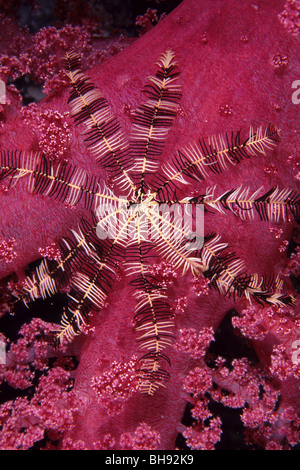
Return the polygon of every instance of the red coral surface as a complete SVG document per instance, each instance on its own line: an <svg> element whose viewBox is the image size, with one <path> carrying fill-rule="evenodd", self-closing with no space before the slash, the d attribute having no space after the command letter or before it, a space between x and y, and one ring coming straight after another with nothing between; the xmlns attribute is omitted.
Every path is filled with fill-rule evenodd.
<svg viewBox="0 0 300 470"><path fill-rule="evenodd" d="M164 283L176 313L177 338L171 355L171 378L166 387L149 396L139 395L134 377L137 346L132 317L134 308L133 291L121 275L109 294L106 307L93 319L87 332L62 352L55 351L45 338L54 330L53 324L35 320L21 330L18 339L10 340L2 335L1 344L7 346L7 357L0 369L2 384L26 393L12 395L0 408L0 449L54 448L63 449L205 449L224 448L291 449L299 442L300 376L297 348L299 334L299 307L279 309L249 306L243 299L225 298L209 288L206 282L173 273L169 265L159 263L152 268L159 281ZM26 63L25 39L33 43L35 70L49 93L35 108L34 116L27 112L25 121L17 95L8 90L2 118L0 149L36 150L41 147L50 158L66 158L93 173L101 174L108 184L113 184L103 170L99 170L88 151L78 128L73 127L68 118L68 91L59 67L59 54L71 46L76 34L80 52L85 52L95 66L87 72L109 101L126 134L130 133L131 113L142 101L141 89L161 53L170 48L175 52L181 73L182 98L179 112L164 149L164 160L185 144L210 135L273 123L281 130L282 143L270 154L249 159L222 176L213 177L204 187L195 182L195 195L216 184L224 191L243 184L254 189L279 186L299 190L298 168L294 164L299 158L299 122L300 106L292 102L292 83L300 78L298 30L299 2L234 0L224 2L185 0L172 13L127 47L118 38L114 50L92 44L89 28L67 27L59 33L54 27L31 38L27 31L17 34L14 45L8 43L1 56L2 81L31 70L34 59ZM84 209L65 207L57 201L27 193L24 182L8 189L3 184L0 188L0 278L16 273L21 283L27 265L38 258L41 252L53 253L55 240L77 226ZM245 262L250 272L283 277L288 289L293 290L292 281L299 272L299 257L295 248L299 243L294 221L282 224L245 221L226 215L206 214L204 232L218 231ZM228 409L237 424L238 440L228 441ZM2 296L3 321L8 321L6 312L9 301L6 288ZM231 330L220 343L218 337L227 318ZM55 54L47 57L52 39L55 45ZM100 65L94 59L115 54ZM12 33L16 27L7 20L6 29ZM55 154L61 131L62 145ZM10 283L13 292L18 286Z"/></svg>

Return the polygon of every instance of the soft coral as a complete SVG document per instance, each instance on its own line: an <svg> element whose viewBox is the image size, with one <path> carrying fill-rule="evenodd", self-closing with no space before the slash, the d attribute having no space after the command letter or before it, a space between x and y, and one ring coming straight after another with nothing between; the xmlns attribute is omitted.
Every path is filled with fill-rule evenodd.
<svg viewBox="0 0 300 470"><path fill-rule="evenodd" d="M269 171L270 163L267 156L234 168L224 179L213 179L210 184L217 184L223 189L239 184L272 186L277 184L298 187L288 160L289 154L300 151L296 136L298 110L290 98L291 85L297 65L298 45L294 37L281 27L277 15L283 10L282 2L278 0L259 5L231 0L220 6L212 1L203 3L195 0L185 0L171 15L124 51L100 67L96 66L88 72L108 98L125 131L129 131L130 122L126 109L134 109L140 101L139 91L151 64L168 47L176 52L182 70L183 97L179 114L162 157L166 159L177 147L206 135L274 121L281 129L283 141L279 151L273 151L272 165L277 171ZM74 426L65 433L65 439L93 448L108 435L113 435L116 448L125 440L124 432L134 433L142 423L147 423L150 435L155 430L160 433L160 448L173 449L187 396L182 389L182 381L193 367L193 358L187 359L185 352L175 351L172 360L172 378L166 389L151 397L135 395L129 399L116 422L98 402L92 386L95 373L104 375L112 361L128 361L135 352L135 341L131 320L134 306L128 288L121 281L109 296L109 304L93 322L94 332L80 341L80 363L76 373L75 390L84 404ZM3 275L22 268L37 255L38 247L44 246L62 233L62 227L73 227L81 210L67 210L64 214L58 202L49 202L29 195L21 201L16 198L20 187L6 193L1 202L3 218L3 239L16 237L18 260L4 266L1 271ZM276 274L286 265L286 254L279 250L282 243L260 222L244 222L221 215L215 216L208 215L205 222L207 231L214 229L217 222L225 238L246 262L252 272ZM197 297L191 280L186 278L185 282L176 282L172 292L177 298L186 297L186 313L177 316L177 328L192 328L200 332L205 328L216 328L227 311L234 306L240 312L245 306L241 300L223 299L216 293ZM16 123L8 119L2 147L30 149L32 145L31 131L20 124L16 134ZM97 167L86 156L86 151L78 131L74 129L71 149L75 159L92 173ZM262 368L269 366L273 346L283 339L272 332L265 343L256 344ZM50 96L39 105L41 110L52 109L62 113L67 111L65 96ZM207 439L207 446L212 446L220 437L220 421L211 421L211 435ZM280 54L287 58L288 64L279 74L274 58ZM289 223L282 234L283 239L290 239L294 227ZM279 411L283 414L289 403L289 394L285 393ZM299 384L288 382L285 387L292 387L295 396ZM299 398L294 397L292 404L298 412ZM254 419L254 415L245 412L244 421ZM262 400L264 417L269 410ZM206 445L200 436L195 445ZM190 431L186 436L191 441L196 438ZM261 433L252 440L260 443ZM213 385L210 379L206 384L208 390ZM219 109L232 110L224 113ZM292 412L292 421L297 422Z"/></svg>

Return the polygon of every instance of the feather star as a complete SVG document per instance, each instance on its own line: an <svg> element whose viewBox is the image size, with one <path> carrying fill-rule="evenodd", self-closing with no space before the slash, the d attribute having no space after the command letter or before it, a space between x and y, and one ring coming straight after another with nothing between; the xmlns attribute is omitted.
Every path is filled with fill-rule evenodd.
<svg viewBox="0 0 300 470"><path fill-rule="evenodd" d="M126 258L126 274L131 285L135 288L136 304L134 317L141 353L139 373L139 389L151 396L159 386L164 386L169 376L168 369L170 362L167 352L174 339L174 316L163 286L159 285L151 270L151 259L155 254L172 263L174 270L184 274L189 271L196 277L202 276L223 295L245 296L248 301L280 306L293 304L295 298L284 291L282 280L248 273L242 260L236 256L218 234L203 235L203 215L205 211L231 212L244 220L257 217L264 221L287 221L292 216L299 220L299 195L288 189L272 188L266 192L259 188L253 192L248 188L241 186L216 195L216 188L209 188L199 196L191 196L190 188L193 181L202 181L211 174L219 174L246 159L271 151L280 141L279 131L272 125L255 130L250 127L247 137L242 139L241 131L202 139L177 152L173 158L160 168L159 161L170 128L176 116L181 95L180 76L174 53L169 49L158 59L156 75L150 77L144 91L148 99L135 111L130 142L126 140L117 119L111 113L108 102L81 69L80 57L72 51L66 55L64 65L71 87L69 102L75 123L85 125L84 137L88 147L97 162L111 174L122 195L118 196L97 177L71 165L49 163L41 153L28 153L20 151L1 151L0 181L8 177L10 185L27 176L29 191L55 198L72 206L83 200L86 207L92 214L92 224L83 218L77 231L71 230L71 236L60 239L61 257L57 260L43 259L33 275L27 277L16 302L22 301L26 305L40 297L45 298L55 294L67 282L70 286L68 308L64 313L57 334L57 342L64 343L70 341L85 329L92 311L98 313L103 306L115 275L118 262Z"/></svg>

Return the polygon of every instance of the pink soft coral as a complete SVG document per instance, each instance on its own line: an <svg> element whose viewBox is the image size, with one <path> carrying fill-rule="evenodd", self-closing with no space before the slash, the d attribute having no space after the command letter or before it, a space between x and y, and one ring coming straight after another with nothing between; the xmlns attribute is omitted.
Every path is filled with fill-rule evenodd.
<svg viewBox="0 0 300 470"><path fill-rule="evenodd" d="M289 311L253 309L239 299L221 297L209 290L207 284L186 278L181 283L167 268L165 275L154 268L163 279L178 310L176 325L181 334L172 355L172 378L166 389L151 398L137 395L128 380L117 422L110 414L108 391L100 389L114 372L113 361L125 370L136 348L131 322L133 307L131 292L120 279L100 317L93 318L93 331L73 345L71 352L79 356L80 362L76 372L67 357L54 359L57 353L43 339L54 327L39 324L33 327L40 335L23 329L18 346L10 346L8 382L21 389L33 382L33 367L40 383L31 390L33 398L19 398L7 402L1 409L1 444L3 448L30 448L43 439L59 443L59 448L138 448L174 449L179 430L185 445L197 449L218 447L225 426L216 403L233 410L239 409L247 446L255 448L292 448L299 439L299 389L298 368L291 359L293 341L297 338L297 316ZM100 68L96 66L91 72L94 81L102 87L119 113L119 119L126 132L130 124L127 110L135 108L140 101L138 90L150 65L166 49L171 47L177 52L182 70L183 97L176 124L162 158L167 158L173 148L204 135L221 132L258 122L265 118L276 122L282 131L281 151L272 153L272 167L267 157L261 157L255 166L246 161L244 174L236 167L227 178L227 187L219 180L220 188L234 187L243 180L246 185L260 182L267 187L279 184L298 187L288 159L299 147L294 131L297 125L296 110L290 99L290 84L297 58L297 45L294 39L296 21L291 11L295 2L287 2L283 10L282 2L275 0L259 6L231 0L219 10L212 1L205 5L193 0L186 0L175 12L112 61ZM62 226L72 227L80 214L80 209L62 211L58 202L49 202L27 195L21 201L16 188L2 189L3 243L5 253L18 253L18 259L6 259L1 268L3 277L15 269L21 277L20 270L37 256L41 248L51 244L63 231ZM283 240L291 239L293 224L284 227L281 240L257 222L229 218L220 214L217 219L227 241L242 255L251 271L279 274L287 268L286 252L281 249ZM213 331L218 332L218 326L228 310L234 308L242 315L232 320L235 327L250 341L258 356L259 365L253 365L244 359L229 364L222 358L211 358L210 345ZM2 147L20 148L20 135L22 130L22 148L30 150L36 143L27 124L16 121L17 106L5 105L6 119ZM39 116L65 115L67 108L59 96L51 96L39 105ZM78 131L74 129L71 144L75 160L82 163L92 174L96 169L88 158ZM42 82L50 88L59 89L66 80L60 74L48 76L46 69L41 69ZM193 424L185 426L180 424L186 400L192 402ZM18 64L3 57L3 71L14 73L17 66L23 74L24 60ZM49 29L38 36L53 37L60 40L60 33ZM287 29L275 22L281 11L281 18L290 18ZM207 215L207 231L215 226L216 217ZM50 69L56 73L58 63L54 56ZM266 40L265 46L257 50L262 34ZM40 58L44 59L48 46L45 42ZM116 374L116 387L124 383ZM15 240L11 250L6 249L11 239ZM95 394L95 383L100 390L101 398ZM16 122L20 124L20 132L15 133ZM89 47L83 36L82 48ZM71 389L73 376L76 385ZM51 416L49 404L54 411ZM51 400L47 403L47 392Z"/></svg>

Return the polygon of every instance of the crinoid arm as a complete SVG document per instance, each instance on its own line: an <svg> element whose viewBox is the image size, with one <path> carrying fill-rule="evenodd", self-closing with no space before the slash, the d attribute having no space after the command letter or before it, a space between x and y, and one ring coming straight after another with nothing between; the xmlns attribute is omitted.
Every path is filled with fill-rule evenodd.
<svg viewBox="0 0 300 470"><path fill-rule="evenodd" d="M178 188L178 184L187 185L192 181L203 181L211 174L218 175L227 170L232 166L239 164L242 160L264 154L275 147L280 140L279 132L276 127L269 125L264 130L261 126L255 132L252 126L249 130L247 137L242 139L242 134L240 130L235 133L213 136L206 139L202 138L197 142L188 146L182 150L179 150L172 160L164 165L162 174L157 175L153 185L156 195L156 199L162 202L178 202L174 196Z"/></svg>
<svg viewBox="0 0 300 470"><path fill-rule="evenodd" d="M63 237L57 241L61 252L59 259L50 260L45 257L36 268L34 273L26 277L24 280L16 302L21 301L28 307L29 304L39 298L45 299L57 293L61 288L67 284L75 271L87 262L99 262L101 250L95 231L96 227L95 220L91 223L82 218L77 231L71 229L69 237Z"/></svg>
<svg viewBox="0 0 300 470"><path fill-rule="evenodd" d="M147 174L156 171L159 165L159 157L161 156L169 130L172 125L177 114L178 104L181 98L181 90L177 81L179 73L174 53L169 49L162 55L157 63L158 67L155 76L150 76L147 83L144 88L144 92L148 99L135 112L133 118L133 127L131 135L130 147L130 151L134 161L134 170L138 178L138 184L141 188L142 193L144 190L145 178Z"/></svg>
<svg viewBox="0 0 300 470"><path fill-rule="evenodd" d="M74 206L83 201L85 208L90 209L99 201L104 200L108 203L113 200L118 201L119 199L111 194L109 192L100 181L100 178L93 175L90 177L86 171L69 164L59 164L55 166L45 158L43 154L38 152L6 151L0 150L0 181L6 180L10 181L8 187L14 186L22 178L27 177L28 187L29 192L51 197L69 206Z"/></svg>
<svg viewBox="0 0 300 470"><path fill-rule="evenodd" d="M113 205L106 207L101 207L96 216L95 236L100 244L100 256L96 259L92 259L80 266L72 277L70 297L70 304L62 319L61 327L58 336L61 343L70 340L81 333L88 323L90 314L99 312L105 303L108 292L111 289L113 280L115 276L115 269L125 256L127 237L127 232L131 229L133 217L133 215L125 210L126 205L119 208L115 201ZM108 231L107 221L111 221L113 226L116 222L116 231L113 235Z"/></svg>
<svg viewBox="0 0 300 470"><path fill-rule="evenodd" d="M294 297L284 290L282 281L278 279L269 279L264 276L259 276L256 274L249 274L243 261L237 257L235 253L230 251L228 244L222 241L220 235L211 234L205 238L203 246L197 253L197 257L201 262L201 267L198 273L205 276L210 281L210 285L218 290L222 295L227 296L233 295L239 297L244 295L251 304L252 300L262 304L276 305L281 307L285 305L294 305Z"/></svg>
<svg viewBox="0 0 300 470"><path fill-rule="evenodd" d="M84 134L88 147L98 163L104 168L112 173L122 188L134 194L136 192L136 188L128 174L132 166L132 159L130 154L128 145L117 119L112 113L109 107L108 101L104 98L96 86L92 83L91 79L84 74L81 69L81 61L79 55L71 51L67 53L64 62L64 68L69 79L72 90L68 102L71 108L71 113L76 124L83 124L85 128Z"/></svg>
<svg viewBox="0 0 300 470"><path fill-rule="evenodd" d="M206 195L202 195L196 198L187 198L184 202L203 204L208 210L212 209L221 213L230 212L244 220L254 220L257 215L261 221L280 222L286 222L293 218L299 223L300 217L300 195L293 190L287 189L281 189L277 187L272 188L267 191L263 191L262 187L255 191L251 191L249 187L240 186L238 188L229 190L218 196L216 194L216 188L207 188Z"/></svg>
<svg viewBox="0 0 300 470"><path fill-rule="evenodd" d="M160 255L172 262L174 269L181 270L183 274L189 271L195 276L203 276L210 280L210 286L218 290L222 295L227 296L233 295L239 297L244 296L250 301L254 300L258 302L282 306L286 304L292 305L294 301L292 296L283 291L282 284L276 281L266 280L266 277L248 273L243 261L230 251L228 244L222 241L220 235L210 235L203 238L194 234L194 239L191 239L191 234L182 227L182 221L171 221L164 215L149 209L148 216L152 227L155 231L154 243Z"/></svg>
<svg viewBox="0 0 300 470"><path fill-rule="evenodd" d="M127 248L128 252L127 261L127 274L134 279L129 283L136 288L135 296L137 300L134 314L135 328L138 334L138 339L139 347L144 353L140 359L139 377L140 383L140 392L152 395L160 387L165 387L166 382L170 376L168 369L170 365L170 359L166 353L166 349L171 346L174 338L174 315L171 310L167 297L163 290L152 277L147 261L151 255L153 245L142 239L140 222L138 219L137 224L136 237L131 242Z"/></svg>

